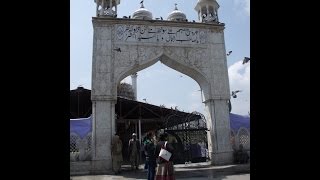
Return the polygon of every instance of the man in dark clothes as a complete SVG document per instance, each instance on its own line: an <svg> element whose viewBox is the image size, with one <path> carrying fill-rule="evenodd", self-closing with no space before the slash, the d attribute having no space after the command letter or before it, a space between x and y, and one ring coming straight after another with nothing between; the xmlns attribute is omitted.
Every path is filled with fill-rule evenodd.
<svg viewBox="0 0 320 180"><path fill-rule="evenodd" d="M155 146L156 146L154 142L153 141L153 136L154 136L152 132L149 132L147 135L147 137L144 145L146 157L146 161L148 168L148 180L154 180L155 174L156 163Z"/></svg>

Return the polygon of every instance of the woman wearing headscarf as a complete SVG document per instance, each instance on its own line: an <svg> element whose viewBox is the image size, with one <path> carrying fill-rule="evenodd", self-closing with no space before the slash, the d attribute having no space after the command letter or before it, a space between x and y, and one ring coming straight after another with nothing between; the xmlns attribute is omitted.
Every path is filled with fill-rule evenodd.
<svg viewBox="0 0 320 180"><path fill-rule="evenodd" d="M162 133L159 138L159 142L157 143L155 153L157 157L157 159L158 167L157 165L155 180L175 180L173 162L174 149L173 146L169 143L168 142L168 134L166 133ZM170 157L169 161L167 161L159 156L161 149L162 147L171 153L172 153L171 157Z"/></svg>

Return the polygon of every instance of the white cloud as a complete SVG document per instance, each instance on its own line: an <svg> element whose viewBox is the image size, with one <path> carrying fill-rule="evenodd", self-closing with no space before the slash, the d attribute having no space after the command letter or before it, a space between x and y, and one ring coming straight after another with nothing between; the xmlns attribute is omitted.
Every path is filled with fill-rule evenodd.
<svg viewBox="0 0 320 180"><path fill-rule="evenodd" d="M237 98L231 98L232 107L232 111L230 112L237 114L247 115L250 110L250 62L246 64L242 65L242 61L239 61L232 65L228 68L229 75L230 89L231 91L238 90L243 90L237 94Z"/></svg>
<svg viewBox="0 0 320 180"><path fill-rule="evenodd" d="M132 84L132 81L131 76L128 76L122 80L121 83L125 83Z"/></svg>
<svg viewBox="0 0 320 180"><path fill-rule="evenodd" d="M234 3L237 9L240 8L238 9L245 10L243 11L247 14L246 15L250 16L250 0L234 0Z"/></svg>

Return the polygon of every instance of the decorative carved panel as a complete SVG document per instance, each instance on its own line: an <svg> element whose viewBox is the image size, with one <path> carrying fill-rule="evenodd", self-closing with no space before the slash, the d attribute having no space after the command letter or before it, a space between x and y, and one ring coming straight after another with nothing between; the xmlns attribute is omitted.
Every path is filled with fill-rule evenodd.
<svg viewBox="0 0 320 180"><path fill-rule="evenodd" d="M158 43L183 44L205 44L206 42L208 32L206 30L194 28L189 28L169 27L157 26L135 25L122 25L118 24L116 27L116 41L125 42L137 42Z"/></svg>

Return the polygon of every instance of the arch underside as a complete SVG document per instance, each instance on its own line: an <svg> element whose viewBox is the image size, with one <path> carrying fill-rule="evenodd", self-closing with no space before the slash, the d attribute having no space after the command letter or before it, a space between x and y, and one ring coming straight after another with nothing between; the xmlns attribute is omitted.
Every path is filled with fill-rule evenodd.
<svg viewBox="0 0 320 180"><path fill-rule="evenodd" d="M207 57L208 50L203 48L183 47L170 47L130 46L123 46L119 48L129 51L126 55L116 56L115 61L115 83L118 83L125 78L130 75L147 68L151 66L159 61L170 68L175 70L188 76L197 82L205 94L210 92L210 86L207 78L211 76L208 67L210 67L210 62L208 56ZM122 62L126 60L126 63Z"/></svg>

